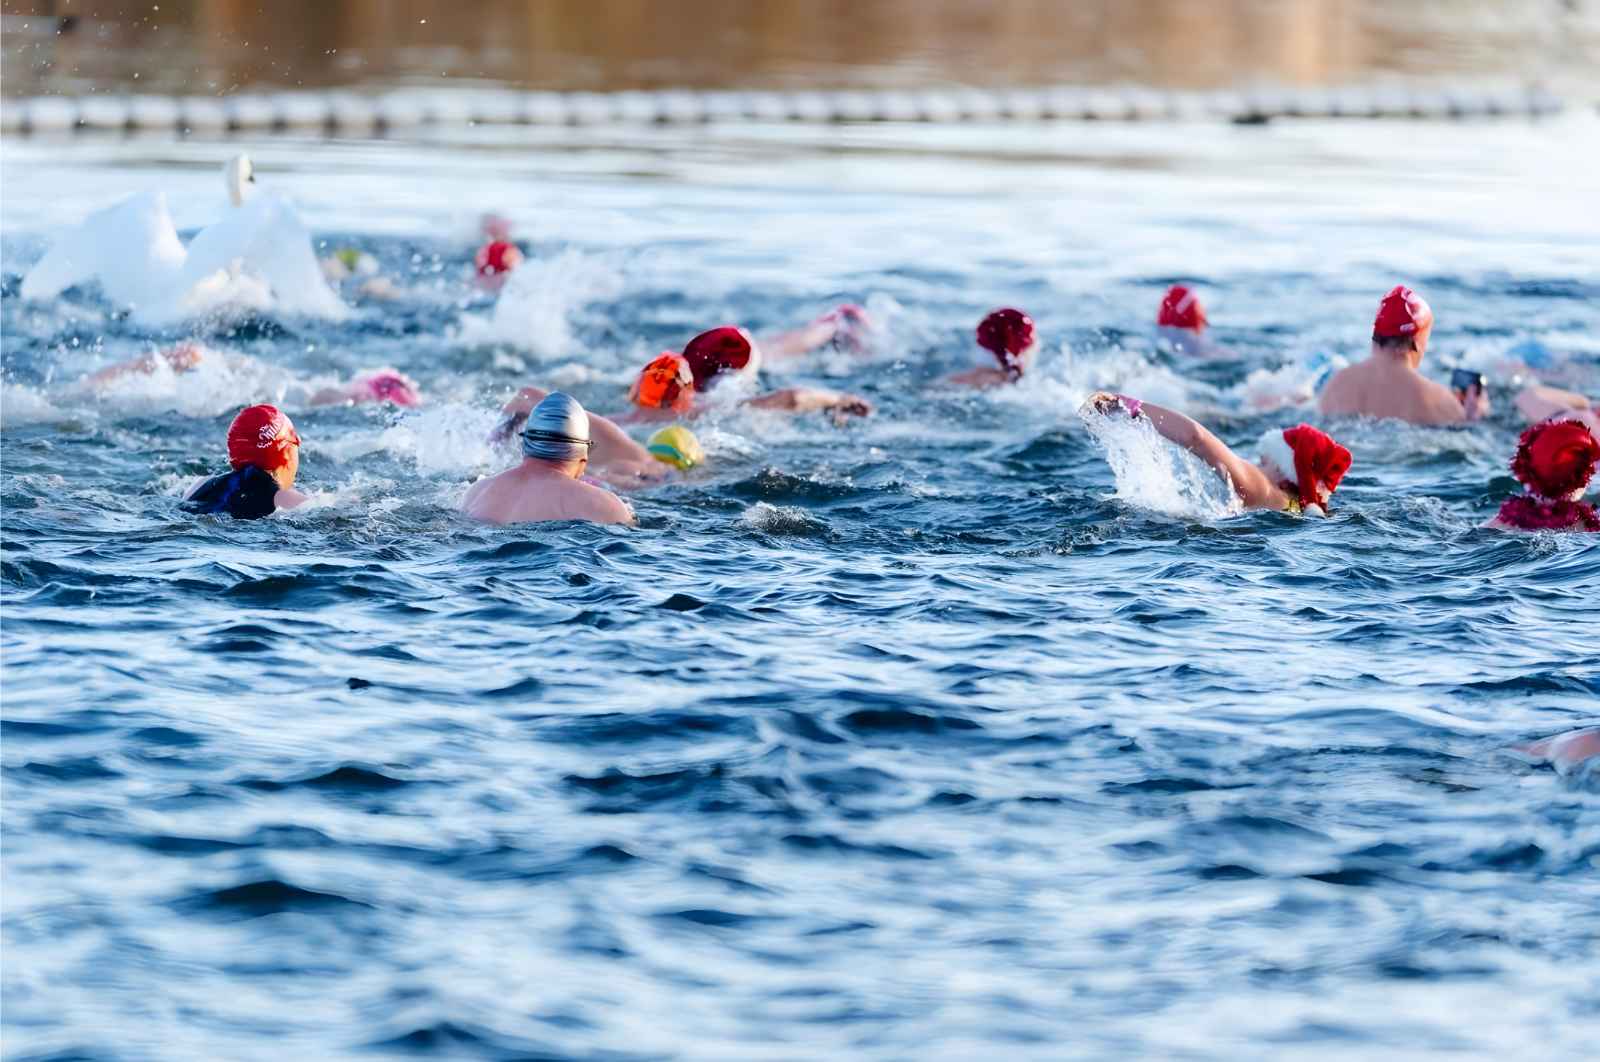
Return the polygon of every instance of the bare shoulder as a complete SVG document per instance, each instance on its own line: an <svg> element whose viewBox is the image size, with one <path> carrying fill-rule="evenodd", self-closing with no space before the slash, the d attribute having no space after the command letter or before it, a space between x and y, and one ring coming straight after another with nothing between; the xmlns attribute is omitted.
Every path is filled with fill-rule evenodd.
<svg viewBox="0 0 1600 1062"><path fill-rule="evenodd" d="M584 518L595 522L632 525L636 523L636 517L631 507L616 495L603 488L584 483L578 483L584 511Z"/></svg>
<svg viewBox="0 0 1600 1062"><path fill-rule="evenodd" d="M1434 424L1445 425L1464 423L1466 418L1461 404L1447 387L1434 381L1424 379L1421 383L1429 421Z"/></svg>
<svg viewBox="0 0 1600 1062"><path fill-rule="evenodd" d="M1359 366L1351 365L1336 371L1327 381L1318 397L1318 404L1321 412L1333 414L1346 412L1345 407L1349 401L1348 395Z"/></svg>

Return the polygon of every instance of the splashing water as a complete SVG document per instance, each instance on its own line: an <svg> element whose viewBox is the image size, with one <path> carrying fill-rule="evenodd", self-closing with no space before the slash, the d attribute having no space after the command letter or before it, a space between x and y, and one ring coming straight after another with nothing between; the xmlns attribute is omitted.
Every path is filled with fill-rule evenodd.
<svg viewBox="0 0 1600 1062"><path fill-rule="evenodd" d="M1104 452L1116 482L1114 497L1133 505L1171 515L1212 521L1244 512L1230 482L1190 453L1165 441L1147 420L1080 410L1079 417Z"/></svg>
<svg viewBox="0 0 1600 1062"><path fill-rule="evenodd" d="M464 344L506 344L544 359L571 355L575 347L571 318L581 308L595 301L616 297L623 289L623 272L607 258L569 249L552 256L526 261L513 272L488 317L472 316L462 319L459 338Z"/></svg>

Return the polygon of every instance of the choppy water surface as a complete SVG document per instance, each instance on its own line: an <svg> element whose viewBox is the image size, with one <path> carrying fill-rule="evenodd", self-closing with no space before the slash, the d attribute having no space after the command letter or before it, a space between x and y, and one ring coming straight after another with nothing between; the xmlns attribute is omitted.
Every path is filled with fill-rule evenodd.
<svg viewBox="0 0 1600 1062"><path fill-rule="evenodd" d="M1120 482L1073 411L1090 388L1114 385L1189 408L1238 445L1305 412L1250 413L1251 373L1362 350L1375 299L1400 278L1420 286L1440 314L1431 368L1542 342L1561 381L1600 391L1600 270L1592 198L1594 119L1547 125L747 131L620 143L599 132L432 148L273 142L252 147L262 183L292 193L319 237L369 248L405 291L337 326L264 318L201 327L199 335L264 367L143 383L102 399L73 389L79 375L154 345L87 292L27 306L16 279L54 230L128 191L165 186L183 228L221 210L217 144L7 144L4 165L4 989L7 1054L12 1058L768 1058L1561 1056L1592 1047L1600 1019L1600 810L1592 780L1561 778L1508 752L1513 744L1600 720L1599 551L1583 536L1514 536L1478 528L1509 490L1514 414L1462 432L1340 423L1357 460L1330 521L1228 515L1148 460L1124 462ZM642 528L474 527L451 508L470 479L505 462L479 443L500 399L527 380L561 384L605 412L644 357L726 319L774 331L846 298L866 302L883 324L876 358L831 354L770 375L863 390L880 415L844 428L724 412L699 425L712 467L636 499ZM314 507L253 525L189 518L174 509L186 482L221 465L224 426L243 402L281 397L296 415ZM1029 308L1047 340L1037 377L1010 394L953 395L929 381L972 363L971 324L1002 302ZM384 363L416 375L433 401L419 412L293 409L294 387ZM475 215L489 207L516 217L536 263L496 308L464 285ZM1145 326L1172 280L1198 280L1232 360L1199 363L1156 350Z"/></svg>

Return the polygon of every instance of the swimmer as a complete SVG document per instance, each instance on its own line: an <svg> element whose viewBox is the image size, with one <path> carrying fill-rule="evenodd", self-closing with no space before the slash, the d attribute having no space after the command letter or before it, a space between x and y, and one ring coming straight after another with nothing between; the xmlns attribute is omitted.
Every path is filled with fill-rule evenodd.
<svg viewBox="0 0 1600 1062"><path fill-rule="evenodd" d="M1225 478L1244 507L1311 515L1327 515L1329 501L1351 465L1351 453L1320 430L1305 424L1284 430L1271 429L1259 441L1259 463L1251 463L1239 457L1210 431L1185 415L1125 396L1098 391L1084 405L1102 415L1121 414L1148 421L1161 436L1190 451Z"/></svg>
<svg viewBox="0 0 1600 1062"><path fill-rule="evenodd" d="M377 299L395 299L401 296L399 288L388 278L380 275L379 261L371 254L354 247L338 247L330 254L319 259L319 264L326 281L336 288L348 281L355 282L355 295Z"/></svg>
<svg viewBox="0 0 1600 1062"><path fill-rule="evenodd" d="M826 346L858 353L864 352L870 346L869 335L873 327L873 322L863 307L852 303L844 303L821 315L805 326L764 339L760 345L768 356L779 359L801 356Z"/></svg>
<svg viewBox="0 0 1600 1062"><path fill-rule="evenodd" d="M336 405L357 405L369 403L385 403L404 408L419 407L423 401L418 384L408 376L395 369L388 367L363 371L344 384L318 390L308 397L304 404L309 407Z"/></svg>
<svg viewBox="0 0 1600 1062"><path fill-rule="evenodd" d="M1397 419L1420 425L1456 425L1479 420L1491 412L1489 398L1480 379L1457 393L1424 377L1418 370L1427 347L1434 321L1432 310L1418 294L1403 286L1396 286L1382 299L1374 324L1370 354L1364 361L1338 371L1329 379L1319 398L1319 407L1324 416L1350 415Z"/></svg>
<svg viewBox="0 0 1600 1062"><path fill-rule="evenodd" d="M1586 425L1572 420L1552 420L1533 425L1523 433L1510 467L1514 475L1527 489L1527 493L1507 500L1486 527L1503 530L1600 532L1600 517L1594 505L1581 499L1600 462L1600 442Z"/></svg>
<svg viewBox="0 0 1600 1062"><path fill-rule="evenodd" d="M976 337L979 346L994 356L999 366L983 366L946 377L943 382L948 385L982 390L1017 383L1031 366L1038 349L1034 320L1025 313L1015 308L1003 308L990 312L977 326Z"/></svg>
<svg viewBox="0 0 1600 1062"><path fill-rule="evenodd" d="M532 408L520 436L523 459L518 466L478 481L467 492L459 506L466 515L486 523L503 524L544 521L577 520L607 524L635 525L636 519L630 507L605 488L583 481L592 447L590 418L576 400L561 392L552 392Z"/></svg>
<svg viewBox="0 0 1600 1062"><path fill-rule="evenodd" d="M485 214L481 220L480 226L484 242L474 254L475 281L483 290L496 291L503 287L509 276L524 260L523 251L511 240L511 224L509 220L497 214Z"/></svg>
<svg viewBox="0 0 1600 1062"><path fill-rule="evenodd" d="M644 367L629 390L629 400L636 408L622 419L634 422L698 415L702 410L695 397L732 374L751 381L755 365L759 364L759 353L742 329L728 328L701 334L696 341L718 334L696 348L697 361L693 363L685 356L666 351ZM870 402L860 396L818 388L793 387L774 390L740 400L741 407L796 414L826 411L838 423L851 416L868 416L874 411Z"/></svg>
<svg viewBox="0 0 1600 1062"><path fill-rule="evenodd" d="M1156 321L1158 337L1178 353L1216 355L1228 353L1212 345L1207 335L1209 323L1204 307L1195 291L1189 287L1181 284L1171 286L1165 294L1159 307Z"/></svg>
<svg viewBox="0 0 1600 1062"><path fill-rule="evenodd" d="M1600 412L1591 400L1582 394L1545 385L1536 384L1525 388L1518 394L1514 404L1529 424L1550 420L1573 420L1584 424L1600 438Z"/></svg>
<svg viewBox="0 0 1600 1062"><path fill-rule="evenodd" d="M237 519L256 519L268 516L277 510L293 508L303 503L307 498L293 487L299 464L300 439L288 417L272 405L256 405L243 409L233 420L228 430L227 447L232 471L207 479L190 489L179 508L194 514L225 514Z"/></svg>
<svg viewBox="0 0 1600 1062"><path fill-rule="evenodd" d="M1593 765L1600 764L1600 727L1572 731L1519 747L1518 751L1532 758L1537 762L1550 764L1558 774L1565 776L1580 772Z"/></svg>
<svg viewBox="0 0 1600 1062"><path fill-rule="evenodd" d="M236 371L252 369L259 364L246 356L220 352L197 342L186 341L165 349L112 365L83 378L79 385L98 391L109 390L128 377L138 375L150 376L164 369L176 375L198 370L203 365L220 364ZM318 389L295 404L307 407L383 403L409 408L422 404L422 395L415 381L392 367L362 371L345 383Z"/></svg>
<svg viewBox="0 0 1600 1062"><path fill-rule="evenodd" d="M103 391L129 375L152 375L163 368L175 375L193 370L209 357L218 357L217 353L197 342L185 341L168 348L109 366L79 380L80 386Z"/></svg>
<svg viewBox="0 0 1600 1062"><path fill-rule="evenodd" d="M642 447L611 419L589 412L588 419L591 446L588 453L590 471L618 487L633 488L660 482L669 478L674 468L682 472L704 461L704 455L693 435L686 429L676 426L661 429ZM508 440L520 430L532 411L551 394L537 387L524 387L502 409L502 419L491 433L490 442L495 444Z"/></svg>

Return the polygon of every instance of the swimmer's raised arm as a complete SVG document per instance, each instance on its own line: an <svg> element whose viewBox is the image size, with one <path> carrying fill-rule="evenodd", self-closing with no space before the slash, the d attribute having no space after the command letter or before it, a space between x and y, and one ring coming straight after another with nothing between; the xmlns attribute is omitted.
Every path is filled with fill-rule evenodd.
<svg viewBox="0 0 1600 1062"><path fill-rule="evenodd" d="M531 410L550 393L540 388L530 386L523 388L502 407L502 417L489 434L488 441L493 444L505 442L521 430Z"/></svg>
<svg viewBox="0 0 1600 1062"><path fill-rule="evenodd" d="M762 339L761 348L768 357L783 358L799 356L840 339L854 346L861 346L861 332L870 326L870 320L862 306L847 303L839 306L800 328Z"/></svg>
<svg viewBox="0 0 1600 1062"><path fill-rule="evenodd" d="M84 378L83 384L92 387L104 387L125 376L137 373L151 375L163 360L173 373L182 373L196 368L205 358L205 348L196 342L183 342L162 351L148 353L137 358L118 363L96 372Z"/></svg>
<svg viewBox="0 0 1600 1062"><path fill-rule="evenodd" d="M1108 413L1120 408L1129 414L1147 420L1158 433L1175 444L1188 450L1230 481L1247 506L1277 508L1281 493L1267 478L1258 466L1241 458L1205 427L1186 415L1151 403L1107 392L1097 392L1086 401L1098 412Z"/></svg>

